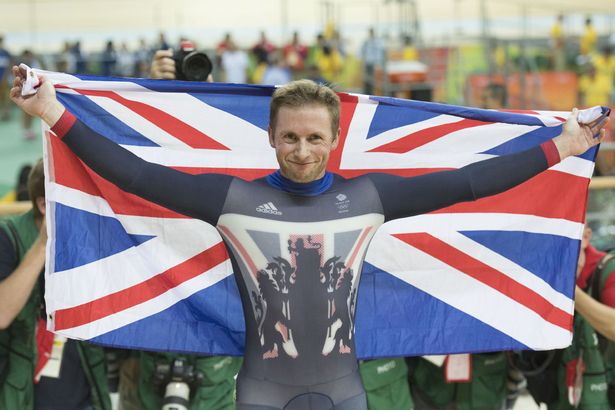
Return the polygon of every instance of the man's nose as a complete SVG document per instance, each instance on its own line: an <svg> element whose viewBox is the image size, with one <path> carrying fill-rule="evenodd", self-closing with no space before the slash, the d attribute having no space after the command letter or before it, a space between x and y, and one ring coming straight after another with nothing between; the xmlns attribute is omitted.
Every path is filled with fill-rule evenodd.
<svg viewBox="0 0 615 410"><path fill-rule="evenodd" d="M294 153L296 157L303 159L308 157L310 152L309 151L309 145L307 141L303 140L299 140L296 144Z"/></svg>

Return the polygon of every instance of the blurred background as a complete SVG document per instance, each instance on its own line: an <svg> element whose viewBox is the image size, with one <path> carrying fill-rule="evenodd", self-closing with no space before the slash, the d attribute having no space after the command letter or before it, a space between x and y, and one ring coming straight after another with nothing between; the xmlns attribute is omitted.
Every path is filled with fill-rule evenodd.
<svg viewBox="0 0 615 410"><path fill-rule="evenodd" d="M42 155L38 123L18 112L6 98L11 80L7 67L14 62L25 62L31 66L75 74L132 77L149 77L152 54L160 48L178 49L181 40L189 40L212 59L215 81L279 84L295 78L311 78L331 83L337 90L359 92L496 109L568 110L573 106L614 105L615 66L615 1L611 0L488 0L262 0L191 1L133 0L0 0L0 201L7 203L20 199L18 183L22 169ZM597 246L603 249L615 247L615 145L610 134L600 150L589 202L588 216Z"/></svg>

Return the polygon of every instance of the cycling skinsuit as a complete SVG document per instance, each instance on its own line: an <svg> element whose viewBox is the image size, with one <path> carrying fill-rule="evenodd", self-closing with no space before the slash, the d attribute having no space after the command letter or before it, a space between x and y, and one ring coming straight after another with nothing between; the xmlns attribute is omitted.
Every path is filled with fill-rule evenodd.
<svg viewBox="0 0 615 410"><path fill-rule="evenodd" d="M528 179L542 171L559 159L555 146L551 141L522 153L494 158L459 169L410 178L381 174L369 174L348 180L328 172L322 179L306 184L292 183L277 172L267 177L251 181L220 174L189 175L163 166L146 162L94 132L67 111L53 129L74 152L98 174L125 190L185 215L203 220L217 227L229 251L243 306L246 328L245 359L237 380L237 409L366 409L367 405L357 366L353 328L356 298L362 263L370 240L379 226L388 220L424 213L456 203L499 193Z"/></svg>

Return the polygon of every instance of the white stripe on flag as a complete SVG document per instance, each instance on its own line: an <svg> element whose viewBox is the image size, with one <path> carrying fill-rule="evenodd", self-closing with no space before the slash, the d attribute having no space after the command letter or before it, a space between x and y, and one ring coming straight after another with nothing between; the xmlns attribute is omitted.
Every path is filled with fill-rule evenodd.
<svg viewBox="0 0 615 410"><path fill-rule="evenodd" d="M192 279L187 281L176 287L146 302L139 304L106 317L81 326L60 331L58 333L72 338L85 339L90 339L119 328L160 312L168 308L199 291L213 285L232 274L229 266L231 262L227 260L226 262L200 274ZM48 328L53 331L53 323L48 320ZM49 307L47 311L52 311Z"/></svg>
<svg viewBox="0 0 615 410"><path fill-rule="evenodd" d="M538 347L542 349L561 348L569 345L572 336L570 332L546 321L535 312L486 285L426 254L394 238L389 241L379 240L376 236L370 246L370 251L375 252L379 251L387 254L405 252L411 258L413 266L421 266L420 270L409 271L391 258L382 258L376 267L390 273L409 284L502 332L531 348ZM567 312L572 312L574 303L570 300Z"/></svg>

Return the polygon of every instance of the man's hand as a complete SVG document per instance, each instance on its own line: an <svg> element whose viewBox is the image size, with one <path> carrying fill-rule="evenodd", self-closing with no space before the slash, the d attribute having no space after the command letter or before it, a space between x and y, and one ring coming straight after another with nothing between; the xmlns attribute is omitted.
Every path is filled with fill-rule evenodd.
<svg viewBox="0 0 615 410"><path fill-rule="evenodd" d="M156 79L175 79L175 62L173 58L173 52L172 48L167 50L158 50L155 54L151 63L150 70L150 77Z"/></svg>
<svg viewBox="0 0 615 410"><path fill-rule="evenodd" d="M27 96L22 96L22 91L26 76L26 70L17 66L13 66L12 70L14 77L13 86L10 91L10 97L15 104L29 115L39 117L45 121L48 125L53 126L61 116L65 109L57 99L54 87L46 78L41 76L39 79L41 83L35 94Z"/></svg>
<svg viewBox="0 0 615 410"><path fill-rule="evenodd" d="M563 127L562 133L557 137L553 139L562 160L569 156L579 155L582 154L594 146L599 144L605 138L605 128L609 121L609 117L601 122L602 118L600 118L591 124L579 124L578 119L578 109L574 108Z"/></svg>

